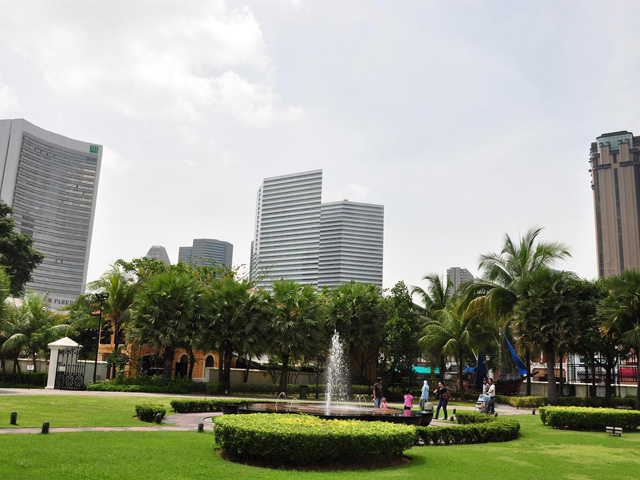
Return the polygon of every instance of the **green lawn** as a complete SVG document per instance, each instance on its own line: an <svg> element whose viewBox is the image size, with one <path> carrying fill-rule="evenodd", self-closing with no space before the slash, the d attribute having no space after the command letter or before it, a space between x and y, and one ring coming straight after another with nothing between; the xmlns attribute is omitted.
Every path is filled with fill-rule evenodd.
<svg viewBox="0 0 640 480"><path fill-rule="evenodd" d="M172 413L170 402L173 398L165 397L152 398L148 397L114 396L109 397L77 395L61 396L54 395L48 396L32 396L0 396L0 428L10 428L10 412L14 411L18 412L18 427L41 427L44 421L49 421L52 427L83 427L106 426L139 426L148 424L135 418L135 405L146 402L159 403L165 405L168 414Z"/></svg>
<svg viewBox="0 0 640 480"><path fill-rule="evenodd" d="M463 479L542 479L599 480L604 478L637 479L640 475L640 433L626 434L619 438L602 433L562 431L543 426L538 416L522 415L517 417L522 425L522 437L514 442L465 446L415 447L406 453L413 460L409 465L369 471L307 472L265 469L234 464L220 459L215 453L212 433L199 434L195 432L96 432L36 434L27 435L17 434L0 435L0 479L48 478L85 479L118 478L155 479L208 479L220 477L238 479L413 479L440 478ZM141 398L123 397L53 397L0 397L0 427L7 427L12 406L23 404L16 410L30 411L35 416L38 409L45 409L58 424L52 422L52 426L101 425L141 425L132 417L133 407ZM39 426L43 417L39 417L33 424ZM158 399L168 404L169 399Z"/></svg>

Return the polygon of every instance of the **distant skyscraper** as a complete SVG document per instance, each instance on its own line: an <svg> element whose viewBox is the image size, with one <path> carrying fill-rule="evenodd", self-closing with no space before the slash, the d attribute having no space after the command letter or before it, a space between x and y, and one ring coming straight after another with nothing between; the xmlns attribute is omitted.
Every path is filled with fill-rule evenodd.
<svg viewBox="0 0 640 480"><path fill-rule="evenodd" d="M171 263L165 247L159 245L155 245L150 248L145 257L147 258L151 258L162 261L166 266L171 265Z"/></svg>
<svg viewBox="0 0 640 480"><path fill-rule="evenodd" d="M449 288L449 295L453 295L457 290L460 285L465 282L472 280L473 276L467 269L458 267L452 267L447 269L447 278L451 281L452 285Z"/></svg>
<svg viewBox="0 0 640 480"><path fill-rule="evenodd" d="M601 135L591 144L590 159L595 216L598 276L602 277L620 273L627 269L640 270L640 137L634 137L631 132L621 131Z"/></svg>
<svg viewBox="0 0 640 480"><path fill-rule="evenodd" d="M346 201L321 204L321 216L320 231L318 287L332 287L352 281L375 284L382 289L383 271L383 255L384 209L383 205L376 205Z"/></svg>
<svg viewBox="0 0 640 480"><path fill-rule="evenodd" d="M54 308L73 302L84 290L89 257L102 153L101 145L74 140L42 129L22 119L10 120L0 120L0 197L13 208L17 231L31 236L34 241L34 247L45 255L44 262L34 270L32 281L26 285L26 289L42 292L49 292L49 298Z"/></svg>
<svg viewBox="0 0 640 480"><path fill-rule="evenodd" d="M228 242L211 239L193 239L193 247L180 247L178 262L193 264L199 266L221 266L232 267L233 245Z"/></svg>
<svg viewBox="0 0 640 480"><path fill-rule="evenodd" d="M273 281L283 278L316 287L333 286L353 280L382 286L383 232L384 206L344 201L322 204L322 169L265 179L258 191L254 239L251 246L251 278L256 281L259 287L269 289Z"/></svg>

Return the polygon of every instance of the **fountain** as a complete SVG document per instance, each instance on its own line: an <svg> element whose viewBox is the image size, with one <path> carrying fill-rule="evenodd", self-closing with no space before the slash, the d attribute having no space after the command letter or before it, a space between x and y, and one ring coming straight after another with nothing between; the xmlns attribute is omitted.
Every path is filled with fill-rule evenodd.
<svg viewBox="0 0 640 480"><path fill-rule="evenodd" d="M348 366L344 348L336 331L332 338L326 373L326 399L324 404L316 402L279 402L282 395L286 401L286 394L281 392L275 403L249 403L241 405L238 409L238 413L296 413L312 415L327 419L344 419L371 420L420 425L426 426L431 422L432 412L428 414L422 413L405 416L403 410L389 408L385 409L363 406L364 395L354 397L359 405L344 404L348 399L350 383Z"/></svg>

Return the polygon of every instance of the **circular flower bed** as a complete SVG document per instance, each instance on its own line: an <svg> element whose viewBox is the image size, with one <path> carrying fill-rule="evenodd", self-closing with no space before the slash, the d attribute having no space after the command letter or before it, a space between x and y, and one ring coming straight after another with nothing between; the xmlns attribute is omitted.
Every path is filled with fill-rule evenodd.
<svg viewBox="0 0 640 480"><path fill-rule="evenodd" d="M228 415L216 419L214 431L216 441L226 455L232 460L276 466L311 466L345 464L374 464L401 459L404 450L411 447L415 443L416 431L412 426L379 422L366 422L351 420L324 420L316 417L303 415L267 414L252 414L250 415Z"/></svg>

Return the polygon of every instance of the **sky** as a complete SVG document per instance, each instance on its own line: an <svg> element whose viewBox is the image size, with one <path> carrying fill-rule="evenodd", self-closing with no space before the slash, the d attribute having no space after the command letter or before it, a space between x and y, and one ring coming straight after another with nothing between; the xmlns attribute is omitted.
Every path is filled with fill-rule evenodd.
<svg viewBox="0 0 640 480"><path fill-rule="evenodd" d="M234 266L248 265L255 215L256 192L265 177L323 168L323 202L346 199L385 205L384 287L391 287L398 281L425 287L424 274L443 274L451 266L464 267L477 275L480 254L501 250L506 233L514 239L533 227L544 227L541 239L565 243L573 256L557 266L590 279L596 276L595 232L588 160L590 144L602 133L627 129L640 136L640 57L639 2L452 1L276 0L237 1L4 1L0 21L0 118L23 118L40 127L68 137L104 146L88 274L88 281L98 278L114 261L144 256L152 245L163 245L174 263L180 246L191 245L193 238L214 238L234 244Z"/></svg>

